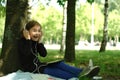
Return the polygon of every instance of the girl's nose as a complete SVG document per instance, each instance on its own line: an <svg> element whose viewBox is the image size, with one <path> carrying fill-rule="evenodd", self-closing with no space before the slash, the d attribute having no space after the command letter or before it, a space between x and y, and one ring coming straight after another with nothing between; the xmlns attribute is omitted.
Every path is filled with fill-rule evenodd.
<svg viewBox="0 0 120 80"><path fill-rule="evenodd" d="M36 32L37 35L40 35L40 32Z"/></svg>

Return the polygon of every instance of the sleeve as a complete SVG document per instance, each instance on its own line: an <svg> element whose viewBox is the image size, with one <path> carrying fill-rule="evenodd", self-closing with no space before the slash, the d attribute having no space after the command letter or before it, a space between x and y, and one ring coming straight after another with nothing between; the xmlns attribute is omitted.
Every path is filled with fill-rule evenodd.
<svg viewBox="0 0 120 80"><path fill-rule="evenodd" d="M38 53L41 55L39 56L45 57L47 55L47 51L43 44L42 43L38 43L37 47Z"/></svg>
<svg viewBox="0 0 120 80"><path fill-rule="evenodd" d="M26 40L24 41L19 41L18 44L18 50L20 54L26 56L30 55L31 51L31 49L32 45L30 40Z"/></svg>

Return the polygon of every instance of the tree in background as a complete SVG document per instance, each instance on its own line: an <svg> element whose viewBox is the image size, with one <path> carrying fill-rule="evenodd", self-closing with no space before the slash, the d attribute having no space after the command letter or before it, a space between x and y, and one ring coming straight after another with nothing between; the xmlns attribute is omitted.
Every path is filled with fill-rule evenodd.
<svg viewBox="0 0 120 80"><path fill-rule="evenodd" d="M95 0L87 0L91 5L94 1Z"/></svg>
<svg viewBox="0 0 120 80"><path fill-rule="evenodd" d="M3 36L4 26L3 28L5 21L4 23L5 17L5 12L6 8L5 5L5 1L3 0L1 1L0 2L0 44L2 42Z"/></svg>
<svg viewBox="0 0 120 80"><path fill-rule="evenodd" d="M66 43L65 56L64 57L66 61L70 62L74 60L75 60L75 10L76 0L68 0L67 9L67 23L66 36Z"/></svg>
<svg viewBox="0 0 120 80"><path fill-rule="evenodd" d="M28 11L27 13L28 7L28 0L7 0L6 11L5 27L3 41L2 51L0 57L0 71L1 75L0 73L1 76L17 70L18 70L19 66L19 60L18 56L19 58L17 51L17 40L20 36L20 31L21 29L25 24L27 20L28 16L27 17Z"/></svg>
<svg viewBox="0 0 120 80"><path fill-rule="evenodd" d="M109 22L108 27L109 25L108 30L108 34L109 38L108 36L111 47L112 46L117 46L117 43L119 43L120 31L120 18L119 11L115 10L112 10L110 14L109 12L109 16L112 16L110 17L109 18L108 24Z"/></svg>
<svg viewBox="0 0 120 80"><path fill-rule="evenodd" d="M67 21L67 1L65 0L61 2L60 1L62 0L58 0L59 5L62 5L63 10L63 14L62 25L63 25L62 28L62 33L60 45L60 53L63 53L64 52L65 44L66 31ZM63 4L60 4L61 3Z"/></svg>
<svg viewBox="0 0 120 80"><path fill-rule="evenodd" d="M76 13L76 38L75 38L77 42L80 41L86 41L86 39L89 43L90 42L91 32L91 13L90 12L92 11L90 7L91 7L91 4L86 3L86 4L81 5L80 8L77 8ZM103 24L103 15L101 11L102 8L96 3L94 3L94 41L100 41L102 33L102 29L103 27L102 28ZM99 19L98 17L99 15ZM100 36L100 40L99 38Z"/></svg>
<svg viewBox="0 0 120 80"><path fill-rule="evenodd" d="M0 18L5 16L5 0L0 0Z"/></svg>
<svg viewBox="0 0 120 80"><path fill-rule="evenodd" d="M91 5L91 12L92 16L91 17L91 40L90 41L93 46L94 42L94 0L87 0Z"/></svg>
<svg viewBox="0 0 120 80"><path fill-rule="evenodd" d="M108 0L105 0L104 11L104 25L103 34L103 38L99 52L104 52L106 49L106 47L108 39L108 25L107 27L108 23Z"/></svg>
<svg viewBox="0 0 120 80"><path fill-rule="evenodd" d="M51 4L45 6L40 2L38 2L38 6L36 7L32 7L32 12L33 12L35 13L31 13L31 18L36 20L40 22L42 26L43 33L42 42L46 44L59 44L61 39L62 27L62 12L52 5L49 5Z"/></svg>

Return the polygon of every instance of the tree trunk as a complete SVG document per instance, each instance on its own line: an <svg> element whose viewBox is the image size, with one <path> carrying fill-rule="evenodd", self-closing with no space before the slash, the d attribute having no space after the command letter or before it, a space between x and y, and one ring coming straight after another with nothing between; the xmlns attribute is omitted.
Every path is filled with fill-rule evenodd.
<svg viewBox="0 0 120 80"><path fill-rule="evenodd" d="M0 63L1 61L0 68L0 73L1 73L0 75L2 76L17 70L19 69L19 56L17 52L17 40L20 36L20 31L23 26L24 28L25 23L27 19L27 15L26 17L28 6L28 0L7 0L6 13L5 29L4 31L3 44L1 53L0 58Z"/></svg>
<svg viewBox="0 0 120 80"><path fill-rule="evenodd" d="M66 20L67 16L67 1L66 1L63 7L63 20L61 21L63 21L62 34L61 44L60 49L60 53L63 53L64 51L65 42L66 30L66 24L67 18Z"/></svg>
<svg viewBox="0 0 120 80"><path fill-rule="evenodd" d="M67 24L66 37L66 43L65 56L64 57L66 61L70 62L74 60L75 60L75 6L76 0L68 0L67 9Z"/></svg>
<svg viewBox="0 0 120 80"><path fill-rule="evenodd" d="M104 14L104 18L105 16L104 20L104 24L103 35L103 39L101 45L100 51L98 52L104 52L106 49L106 47L108 39L108 32L106 31L108 31L107 27L108 21L108 0L105 0L105 4L104 9L105 7Z"/></svg>

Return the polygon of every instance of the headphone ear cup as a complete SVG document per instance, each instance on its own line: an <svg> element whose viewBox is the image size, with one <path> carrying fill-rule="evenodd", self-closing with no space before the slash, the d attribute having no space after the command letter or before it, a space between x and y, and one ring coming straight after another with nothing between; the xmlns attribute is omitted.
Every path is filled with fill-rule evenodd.
<svg viewBox="0 0 120 80"><path fill-rule="evenodd" d="M26 29L26 23L24 26L24 29Z"/></svg>

